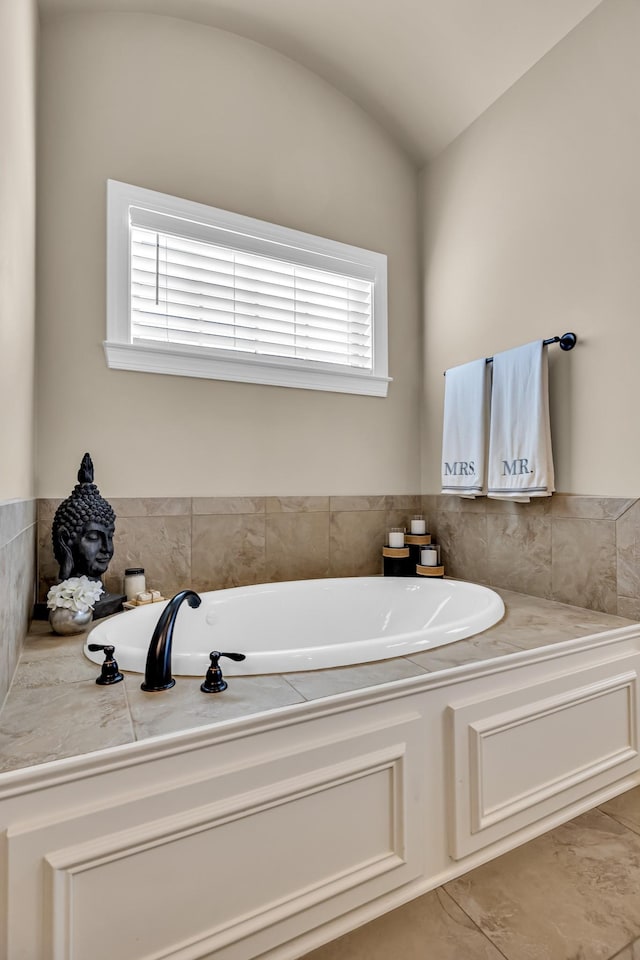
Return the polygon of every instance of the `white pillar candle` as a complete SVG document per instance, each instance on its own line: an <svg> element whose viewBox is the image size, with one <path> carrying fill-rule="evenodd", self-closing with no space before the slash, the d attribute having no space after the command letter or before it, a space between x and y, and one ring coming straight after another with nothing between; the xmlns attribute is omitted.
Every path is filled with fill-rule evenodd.
<svg viewBox="0 0 640 960"><path fill-rule="evenodd" d="M438 564L437 550L435 549L426 548L421 550L421 564L424 566L437 566Z"/></svg>
<svg viewBox="0 0 640 960"><path fill-rule="evenodd" d="M143 568L139 567L137 568L129 568L125 569L124 584L124 592L128 601L135 599L137 594L146 591L146 587L145 572Z"/></svg>
<svg viewBox="0 0 640 960"><path fill-rule="evenodd" d="M395 548L404 547L404 531L400 530L393 530L389 532L389 540L388 545Z"/></svg>
<svg viewBox="0 0 640 960"><path fill-rule="evenodd" d="M410 524L410 530L411 534L418 535L424 535L426 532L426 521L421 517L416 517L411 519Z"/></svg>

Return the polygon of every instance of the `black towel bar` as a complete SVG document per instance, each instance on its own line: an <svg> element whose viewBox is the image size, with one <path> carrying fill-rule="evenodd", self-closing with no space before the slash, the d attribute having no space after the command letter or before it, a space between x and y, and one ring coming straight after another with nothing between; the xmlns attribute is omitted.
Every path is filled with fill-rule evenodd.
<svg viewBox="0 0 640 960"><path fill-rule="evenodd" d="M547 345L559 343L561 349L565 351L573 350L577 342L577 335L571 331L560 336L555 336L544 340L543 343ZM486 363L493 362L494 357L488 357L484 359Z"/></svg>

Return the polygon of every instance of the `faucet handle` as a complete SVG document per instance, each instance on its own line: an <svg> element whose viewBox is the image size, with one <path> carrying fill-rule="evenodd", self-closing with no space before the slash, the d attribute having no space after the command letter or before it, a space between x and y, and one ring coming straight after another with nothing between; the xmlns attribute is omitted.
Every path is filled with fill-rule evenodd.
<svg viewBox="0 0 640 960"><path fill-rule="evenodd" d="M224 681L219 663L220 657L226 657L237 662L244 661L247 657L243 654L231 652L212 651L209 655L211 662L204 681L201 685L200 689L205 693L221 692L227 688L228 684Z"/></svg>
<svg viewBox="0 0 640 960"><path fill-rule="evenodd" d="M124 676L119 670L118 665L113 656L115 649L114 645L106 645L91 643L87 647L90 652L104 651L105 657L100 675L95 682L99 685L110 685L124 680Z"/></svg>

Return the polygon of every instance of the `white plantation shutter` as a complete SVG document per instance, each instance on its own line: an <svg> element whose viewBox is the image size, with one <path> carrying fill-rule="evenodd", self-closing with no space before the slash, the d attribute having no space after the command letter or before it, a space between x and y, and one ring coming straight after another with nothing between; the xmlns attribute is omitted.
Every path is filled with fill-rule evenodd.
<svg viewBox="0 0 640 960"><path fill-rule="evenodd" d="M131 232L131 316L133 341L161 341L346 365L370 370L372 365L372 283L186 238L133 228Z"/></svg>
<svg viewBox="0 0 640 960"><path fill-rule="evenodd" d="M386 257L232 214L110 181L108 186L119 202L109 205L109 284L107 356L110 365L125 368L380 395L386 395ZM122 249L122 236L126 227L126 255Z"/></svg>

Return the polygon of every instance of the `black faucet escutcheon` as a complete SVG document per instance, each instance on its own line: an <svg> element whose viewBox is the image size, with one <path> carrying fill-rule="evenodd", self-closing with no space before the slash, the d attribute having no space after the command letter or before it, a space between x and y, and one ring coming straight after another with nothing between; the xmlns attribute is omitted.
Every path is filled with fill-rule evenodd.
<svg viewBox="0 0 640 960"><path fill-rule="evenodd" d="M142 690L148 692L156 692L169 689L175 685L171 672L171 659L173 632L176 618L183 601L187 602L190 607L197 608L201 602L200 596L194 590L183 590L176 594L167 604L160 616L151 639L146 660L145 678L141 686Z"/></svg>

